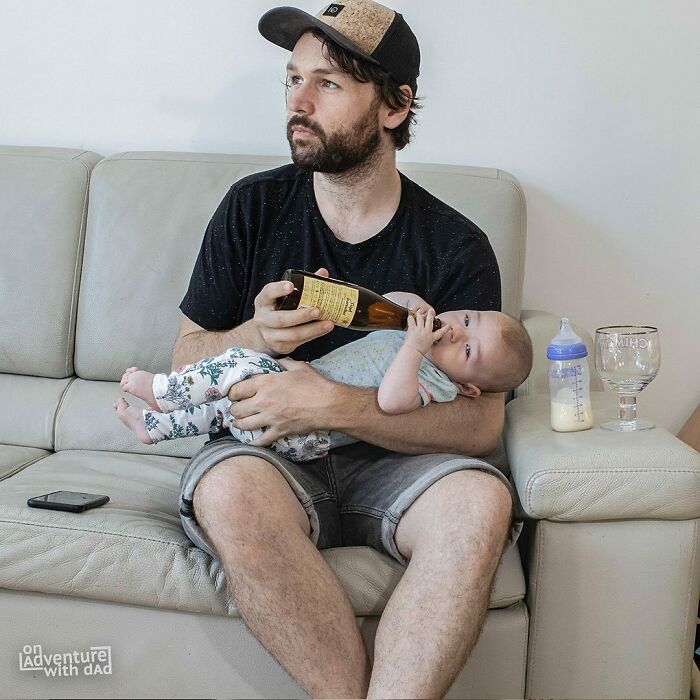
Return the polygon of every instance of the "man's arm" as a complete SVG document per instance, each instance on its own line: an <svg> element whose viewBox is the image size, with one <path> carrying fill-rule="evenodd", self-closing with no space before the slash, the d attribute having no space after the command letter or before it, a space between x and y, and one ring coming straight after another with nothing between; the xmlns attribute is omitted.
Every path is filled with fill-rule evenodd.
<svg viewBox="0 0 700 700"><path fill-rule="evenodd" d="M232 329L223 331L209 331L204 329L183 314L179 332L173 348L171 360L173 369L198 361L205 357L219 355L229 347L243 347L275 357L292 352L298 346L331 331L334 324L315 320L319 316L317 308L301 308L291 311L276 311L275 306L276 300L292 291L292 282L279 281L266 284L254 300L255 314L252 319ZM315 274L328 277L328 269L320 268Z"/></svg>
<svg viewBox="0 0 700 700"><path fill-rule="evenodd" d="M252 320L228 331L207 331L196 324L183 314L178 335L172 351L172 370L187 364L191 364L204 358L218 355L228 348L237 346L251 349L261 352L267 352L260 335Z"/></svg>
<svg viewBox="0 0 700 700"><path fill-rule="evenodd" d="M454 401L442 403L433 402L411 413L402 415L388 415L379 410L374 389L360 389L343 385L343 397L335 418L336 429L349 434L361 440L396 451L413 454L444 452L474 456L487 455L496 449L503 429L504 417L505 395L483 393L477 398L458 396Z"/></svg>
<svg viewBox="0 0 700 700"><path fill-rule="evenodd" d="M231 409L237 427L246 431L268 426L267 432L253 444L267 446L283 435L305 433L315 430L338 430L364 441L400 452L413 454L447 452L473 456L490 454L497 447L504 423L504 395L484 393L477 398L459 396L452 402L431 404L405 415L388 415L379 408L376 389L355 387L333 382L325 378L306 363L283 359L279 361L288 371L280 374L258 375L233 386L228 397L235 402Z"/></svg>

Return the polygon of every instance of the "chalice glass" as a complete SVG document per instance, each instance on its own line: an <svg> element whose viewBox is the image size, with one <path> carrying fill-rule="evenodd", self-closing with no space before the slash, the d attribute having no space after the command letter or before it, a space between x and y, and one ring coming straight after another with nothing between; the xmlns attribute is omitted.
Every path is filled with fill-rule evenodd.
<svg viewBox="0 0 700 700"><path fill-rule="evenodd" d="M618 395L619 407L619 419L602 424L601 428L618 431L632 431L655 428L654 424L637 418L637 396L657 375L660 364L660 349L658 329L650 326L609 326L596 329L595 336L595 367L604 383L611 387Z"/></svg>

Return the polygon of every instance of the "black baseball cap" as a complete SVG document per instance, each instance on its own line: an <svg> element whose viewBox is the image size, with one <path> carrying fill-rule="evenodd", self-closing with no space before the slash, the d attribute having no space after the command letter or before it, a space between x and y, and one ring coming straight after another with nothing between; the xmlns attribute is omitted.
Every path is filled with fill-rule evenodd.
<svg viewBox="0 0 700 700"><path fill-rule="evenodd" d="M261 17L258 26L261 35L274 44L291 51L303 33L314 28L321 30L326 36L355 55L379 66L389 73L399 85L409 84L415 97L420 64L420 53L417 39L401 14L372 0L346 0L342 3L333 3L325 6L314 16L294 7L282 7L271 9Z"/></svg>

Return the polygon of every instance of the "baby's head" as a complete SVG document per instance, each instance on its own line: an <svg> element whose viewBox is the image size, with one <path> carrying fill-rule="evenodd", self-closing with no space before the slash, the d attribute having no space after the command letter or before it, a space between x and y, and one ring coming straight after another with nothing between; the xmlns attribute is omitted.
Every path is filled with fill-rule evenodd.
<svg viewBox="0 0 700 700"><path fill-rule="evenodd" d="M466 396L477 396L482 392L503 392L512 390L526 379L532 367L532 345L528 334L521 322L508 314L495 311L460 310L444 312L437 316L443 324L451 326L451 330L430 348L426 356L458 386L460 393Z"/></svg>

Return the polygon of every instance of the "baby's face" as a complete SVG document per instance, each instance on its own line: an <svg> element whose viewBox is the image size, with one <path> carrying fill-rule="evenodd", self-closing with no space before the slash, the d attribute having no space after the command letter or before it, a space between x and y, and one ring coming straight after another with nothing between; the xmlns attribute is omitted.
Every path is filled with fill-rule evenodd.
<svg viewBox="0 0 700 700"><path fill-rule="evenodd" d="M444 325L449 325L452 329L430 348L426 356L454 382L464 385L472 384L479 388L492 368L505 360L505 349L501 334L501 326L505 315L495 311L460 310L444 312L437 316Z"/></svg>

